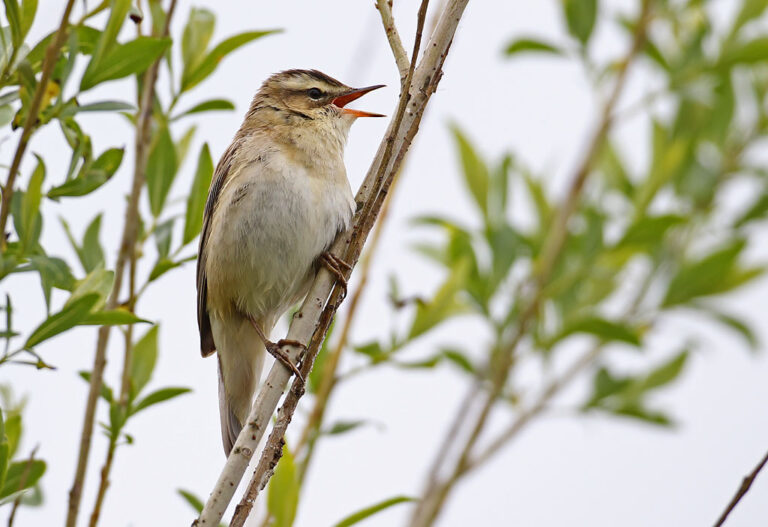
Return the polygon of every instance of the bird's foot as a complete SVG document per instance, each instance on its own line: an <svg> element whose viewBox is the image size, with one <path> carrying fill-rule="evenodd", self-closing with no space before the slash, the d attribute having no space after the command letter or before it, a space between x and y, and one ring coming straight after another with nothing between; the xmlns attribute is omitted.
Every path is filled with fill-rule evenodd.
<svg viewBox="0 0 768 527"><path fill-rule="evenodd" d="M343 271L351 272L352 266L340 258L328 251L326 251L320 255L319 260L335 277L342 290L343 297L346 297L348 288L348 284Z"/></svg>
<svg viewBox="0 0 768 527"><path fill-rule="evenodd" d="M294 340L281 339L277 343L269 341L265 342L265 348L273 357L296 376L303 385L305 381L299 369L282 349L284 346L289 345L299 347L305 350L307 349L301 342Z"/></svg>
<svg viewBox="0 0 768 527"><path fill-rule="evenodd" d="M269 340L258 323L253 317L249 316L248 319L262 341L267 351L279 362L293 373L304 384L304 379L297 366L293 363L285 352L283 352L282 347L288 345L299 347L306 352L306 346L297 340L281 339L276 343Z"/></svg>

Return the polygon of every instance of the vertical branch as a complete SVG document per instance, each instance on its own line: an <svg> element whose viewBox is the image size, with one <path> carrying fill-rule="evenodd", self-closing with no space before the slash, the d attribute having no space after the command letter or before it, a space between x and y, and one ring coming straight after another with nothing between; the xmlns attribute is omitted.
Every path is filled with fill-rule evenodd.
<svg viewBox="0 0 768 527"><path fill-rule="evenodd" d="M145 183L145 174L150 136L150 126L152 119L152 103L154 99L156 82L159 68L162 58L158 58L145 73L142 82L137 117L135 143L135 162L132 186L127 205L123 230L116 265L113 285L107 304L107 309L114 309L118 304L126 266L131 259L135 249L140 220L138 208L142 189ZM108 344L111 326L101 326L99 330L84 419L74 480L69 495L69 502L66 527L75 527L80 505L90 449L97 403L102 384L104 369L106 365L106 349ZM169 27L176 5L176 0L171 0L166 17L163 35L168 35Z"/></svg>
<svg viewBox="0 0 768 527"><path fill-rule="evenodd" d="M10 167L6 183L2 189L2 198L0 202L0 248L5 249L6 241L5 233L15 181L20 167L21 161L37 122L43 98L62 47L67 38L67 28L71 12L74 4L74 0L68 0L59 26L53 39L46 49L40 80L37 85L25 120L20 138Z"/></svg>
<svg viewBox="0 0 768 527"><path fill-rule="evenodd" d="M360 209L351 228L338 236L331 249L331 253L355 265L393 178L418 129L421 118L441 76L441 68L468 0L449 0L433 35L427 45L419 67L414 70L410 91L403 90L396 116L391 123L356 197ZM246 424L238 438L196 524L205 526L218 525L263 434L290 378L290 372L279 363L272 367L254 403ZM294 315L286 339L311 344L316 331L322 339L340 300L340 291L334 287L335 279L326 269L320 269L300 310ZM308 348L286 345L283 349L291 361L296 361L303 350Z"/></svg>
<svg viewBox="0 0 768 527"><path fill-rule="evenodd" d="M388 41L396 62L397 67L400 74L401 83L405 82L410 66L410 62L396 27L392 13L392 0L376 0L376 6L379 11Z"/></svg>

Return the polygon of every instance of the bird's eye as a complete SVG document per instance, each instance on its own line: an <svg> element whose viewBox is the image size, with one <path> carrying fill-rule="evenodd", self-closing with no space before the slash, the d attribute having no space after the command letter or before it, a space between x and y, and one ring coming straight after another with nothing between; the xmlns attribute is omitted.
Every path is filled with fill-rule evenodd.
<svg viewBox="0 0 768 527"><path fill-rule="evenodd" d="M320 99L322 95L322 91L320 89L316 88L310 88L307 93L310 98L316 100Z"/></svg>

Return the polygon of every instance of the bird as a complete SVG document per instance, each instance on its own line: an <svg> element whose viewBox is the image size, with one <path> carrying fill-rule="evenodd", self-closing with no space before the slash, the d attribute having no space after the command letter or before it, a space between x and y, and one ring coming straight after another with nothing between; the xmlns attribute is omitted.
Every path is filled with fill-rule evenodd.
<svg viewBox="0 0 768 527"><path fill-rule="evenodd" d="M197 262L197 315L202 357L218 355L218 389L221 431L225 455L229 455L250 411L267 351L294 374L301 376L297 368L281 350L282 345L299 343L284 340L273 343L268 337L281 315L306 296L319 265L326 265L346 289L341 270L348 264L327 252L338 233L349 228L356 206L342 157L351 125L358 117L380 117L384 115L344 107L382 84L354 89L315 69L289 69L268 77L253 98L242 124L216 166L205 205Z"/></svg>

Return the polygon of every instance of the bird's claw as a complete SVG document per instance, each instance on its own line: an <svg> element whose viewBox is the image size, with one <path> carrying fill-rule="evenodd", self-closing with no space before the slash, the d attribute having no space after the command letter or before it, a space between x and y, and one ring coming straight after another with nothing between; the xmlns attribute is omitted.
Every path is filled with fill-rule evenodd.
<svg viewBox="0 0 768 527"><path fill-rule="evenodd" d="M319 261L334 275L337 280L337 282L341 288L343 297L346 297L348 288L348 284L343 271L351 272L352 266L340 258L328 251L326 251L320 255Z"/></svg>
<svg viewBox="0 0 768 527"><path fill-rule="evenodd" d="M282 349L284 346L289 345L296 346L305 349L307 348L300 341L282 339L275 343L270 341L265 343L266 350L279 362L288 369L304 384L305 380L299 369Z"/></svg>

